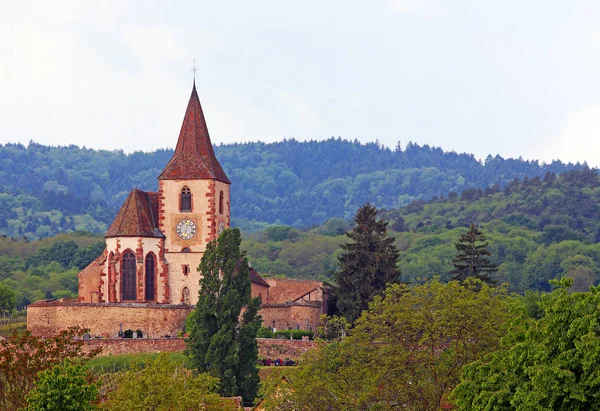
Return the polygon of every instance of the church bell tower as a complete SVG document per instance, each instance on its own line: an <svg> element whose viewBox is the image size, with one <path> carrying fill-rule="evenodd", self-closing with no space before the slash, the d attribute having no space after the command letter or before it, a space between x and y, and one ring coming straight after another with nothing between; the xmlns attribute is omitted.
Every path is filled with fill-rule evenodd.
<svg viewBox="0 0 600 411"><path fill-rule="evenodd" d="M158 218L160 231L165 235L164 250L164 257L169 266L168 273L172 303L186 302L186 294L197 298L199 277L197 269L208 242L217 238L221 231L230 227L230 181L215 156L202 109L194 82L192 91L173 156L159 176L159 197ZM174 294L177 290L183 290L181 296Z"/></svg>

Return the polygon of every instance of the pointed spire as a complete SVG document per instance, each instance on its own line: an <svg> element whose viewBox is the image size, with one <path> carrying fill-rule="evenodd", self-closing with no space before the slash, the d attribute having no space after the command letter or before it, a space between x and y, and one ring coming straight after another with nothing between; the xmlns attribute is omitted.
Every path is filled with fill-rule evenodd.
<svg viewBox="0 0 600 411"><path fill-rule="evenodd" d="M173 180L196 179L214 179L231 185L231 183L215 156L202 109L196 89L194 80L193 88L185 115L177 144L173 156L158 178L160 180L168 179Z"/></svg>

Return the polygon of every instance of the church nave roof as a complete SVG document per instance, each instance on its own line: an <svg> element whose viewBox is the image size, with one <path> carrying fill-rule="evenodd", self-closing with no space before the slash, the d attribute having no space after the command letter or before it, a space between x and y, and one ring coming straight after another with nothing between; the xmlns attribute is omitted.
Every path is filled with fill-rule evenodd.
<svg viewBox="0 0 600 411"><path fill-rule="evenodd" d="M133 236L140 237L164 237L163 233L158 229L158 193L154 192L147 192L137 189L133 189L125 201L106 234L105 237Z"/></svg>

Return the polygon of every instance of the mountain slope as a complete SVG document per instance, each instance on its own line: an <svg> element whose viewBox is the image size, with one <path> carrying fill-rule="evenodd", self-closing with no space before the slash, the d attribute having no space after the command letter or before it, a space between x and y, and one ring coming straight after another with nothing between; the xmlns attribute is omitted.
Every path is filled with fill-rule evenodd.
<svg viewBox="0 0 600 411"><path fill-rule="evenodd" d="M583 166L556 162L549 164L490 156L483 164L472 156L409 143L405 149L390 150L375 143L363 144L334 138L323 141L300 142L291 140L268 144L256 143L222 145L215 148L217 156L232 182L232 213L234 225L249 229L262 223L294 225L298 227L320 224L332 217L350 218L358 206L368 201L385 208L400 207L416 199L427 199L453 191L459 193L468 188L485 188L496 183L502 186L515 178L542 176L548 172L563 173ZM17 143L0 146L0 234L41 238L64 232L83 230L99 233L104 232L130 190L135 187L145 190L157 190L157 177L172 155L172 150L126 154L121 151L97 151L75 146L51 147L31 143L26 147Z"/></svg>

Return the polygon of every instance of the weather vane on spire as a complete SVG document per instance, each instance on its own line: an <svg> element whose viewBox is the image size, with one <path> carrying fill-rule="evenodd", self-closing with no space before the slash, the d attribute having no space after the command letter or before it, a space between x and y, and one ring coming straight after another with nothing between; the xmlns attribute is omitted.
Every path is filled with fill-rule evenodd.
<svg viewBox="0 0 600 411"><path fill-rule="evenodd" d="M193 61L193 67L192 69L194 82L195 84L195 74L197 70L196 68L195 59Z"/></svg>

